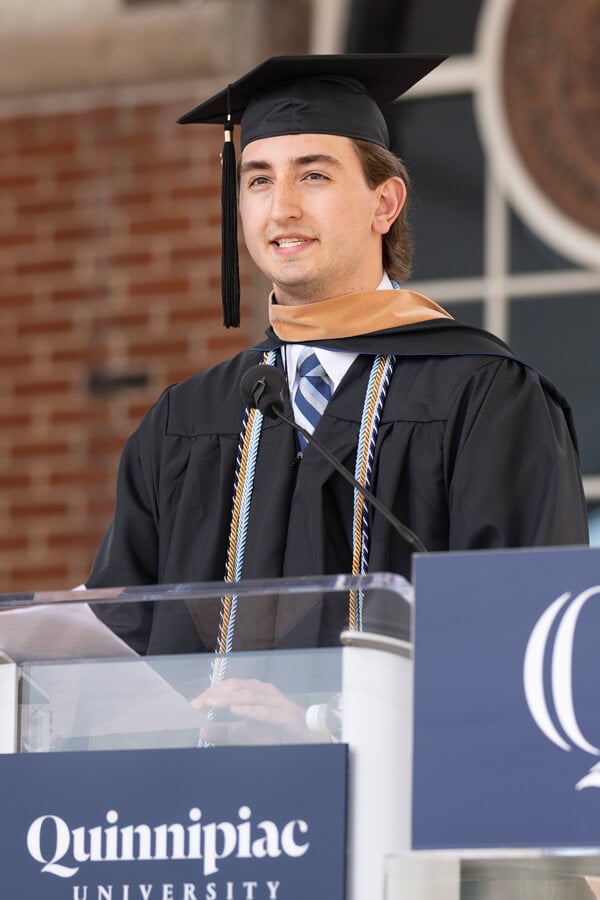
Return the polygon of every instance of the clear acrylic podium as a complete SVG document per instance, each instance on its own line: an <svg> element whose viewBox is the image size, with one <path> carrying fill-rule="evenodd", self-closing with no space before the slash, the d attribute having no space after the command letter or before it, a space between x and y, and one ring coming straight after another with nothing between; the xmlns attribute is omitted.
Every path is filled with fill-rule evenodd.
<svg viewBox="0 0 600 900"><path fill-rule="evenodd" d="M202 611L193 621L217 621L226 585L211 584L9 595L0 596L0 652L0 750L1 754L195 747L202 753L201 729L208 723L220 722L230 745L341 741L349 746L347 900L583 900L600 897L600 861L594 855L527 853L411 852L412 682L412 650L410 639L412 588L399 575L376 574L357 578L341 576L228 584L228 595L236 597L239 635L225 659L212 652L138 656L101 621L106 612L139 606ZM275 685L303 714L304 727L291 733L270 727L240 728L236 718L199 710L190 703L215 679L215 658L222 678L253 679ZM350 596L362 605L362 632L336 626L345 622ZM277 630L272 623L281 621L298 626L309 620L311 627ZM271 623L266 632L246 626L266 618Z"/></svg>
<svg viewBox="0 0 600 900"><path fill-rule="evenodd" d="M383 898L384 856L408 849L410 821L411 674L409 635L411 588L400 576L382 574L355 578L340 576L227 584L228 595L236 598L238 618L231 652L224 657L211 652L138 656L98 619L104 615L123 614L126 607L145 608L160 604L164 613L193 610L193 621L218 620L225 584L214 584L9 595L0 598L2 628L0 642L5 661L0 667L1 752L55 752L194 747L202 754L201 727L207 724L207 713L195 709L190 702L207 688L215 677L215 659L222 678L254 679L274 685L303 712L304 727L291 733L258 725L250 734L224 716L228 744L257 744L341 741L350 747L347 898ZM363 632L344 630L350 594L362 606ZM265 635L255 624L265 618Z"/></svg>

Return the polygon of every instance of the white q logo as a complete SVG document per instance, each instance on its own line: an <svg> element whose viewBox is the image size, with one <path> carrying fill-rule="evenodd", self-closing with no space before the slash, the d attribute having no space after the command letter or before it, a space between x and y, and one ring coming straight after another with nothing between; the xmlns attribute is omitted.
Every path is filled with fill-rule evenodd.
<svg viewBox="0 0 600 900"><path fill-rule="evenodd" d="M600 756L600 749L589 742L582 733L576 718L573 699L572 679L573 665L573 648L576 624L582 608L589 598L600 593L600 586L595 586L584 591L571 600L571 594L567 592L558 597L541 616L532 630L525 653L523 671L524 691L529 710L537 726L547 738L563 750L570 751L574 746L594 756ZM550 631L554 622L561 611L569 603L557 628L551 662L551 687L556 717L568 741L560 734L551 717L546 700L544 686L544 662ZM587 775L574 786L579 790L586 787L600 787L600 763L594 766Z"/></svg>

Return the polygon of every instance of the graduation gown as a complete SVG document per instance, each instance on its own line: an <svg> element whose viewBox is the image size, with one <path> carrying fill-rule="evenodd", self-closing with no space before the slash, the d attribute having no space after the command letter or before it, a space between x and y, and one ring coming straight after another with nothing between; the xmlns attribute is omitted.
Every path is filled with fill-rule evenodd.
<svg viewBox="0 0 600 900"><path fill-rule="evenodd" d="M314 346L360 352L330 400L315 434L353 474L365 391L374 354L395 353L397 363L384 406L376 446L371 487L379 499L433 551L587 543L587 519L571 412L564 398L544 377L514 357L509 348L494 336L451 320L440 319L350 338L322 341ZM126 443L118 475L115 514L94 563L87 587L222 581L230 524L235 462L244 407L238 387L245 371L261 361L264 351L281 344L271 329L262 344L166 390ZM299 461L295 432L282 421L265 419L259 448L243 572L244 579L351 572L353 490L310 444ZM153 652L188 652L214 648L214 635L207 639L208 626L183 607L140 607L106 620L138 649ZM396 571L410 578L411 549L381 515L371 509L370 571ZM286 414L293 415L287 398Z"/></svg>

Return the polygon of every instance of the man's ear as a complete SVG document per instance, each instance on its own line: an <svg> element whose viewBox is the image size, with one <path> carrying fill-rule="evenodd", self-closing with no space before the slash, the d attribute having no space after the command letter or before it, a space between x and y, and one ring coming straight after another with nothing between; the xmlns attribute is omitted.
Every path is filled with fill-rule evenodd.
<svg viewBox="0 0 600 900"><path fill-rule="evenodd" d="M376 187L377 203L373 219L373 228L376 233L382 235L388 233L392 225L399 215L405 203L407 191L404 181L399 176L393 176Z"/></svg>

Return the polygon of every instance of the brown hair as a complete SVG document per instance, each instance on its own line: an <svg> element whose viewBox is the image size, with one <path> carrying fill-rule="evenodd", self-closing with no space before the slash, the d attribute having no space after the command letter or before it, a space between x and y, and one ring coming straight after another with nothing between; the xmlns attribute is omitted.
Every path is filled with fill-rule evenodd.
<svg viewBox="0 0 600 900"><path fill-rule="evenodd" d="M408 218L408 200L410 196L410 180L403 162L389 150L371 142L360 140L353 140L368 186L373 189L389 178L397 176L405 183L407 191L407 200L403 208L387 234L383 235L383 267L390 278L400 283L410 276L413 252L413 243Z"/></svg>

